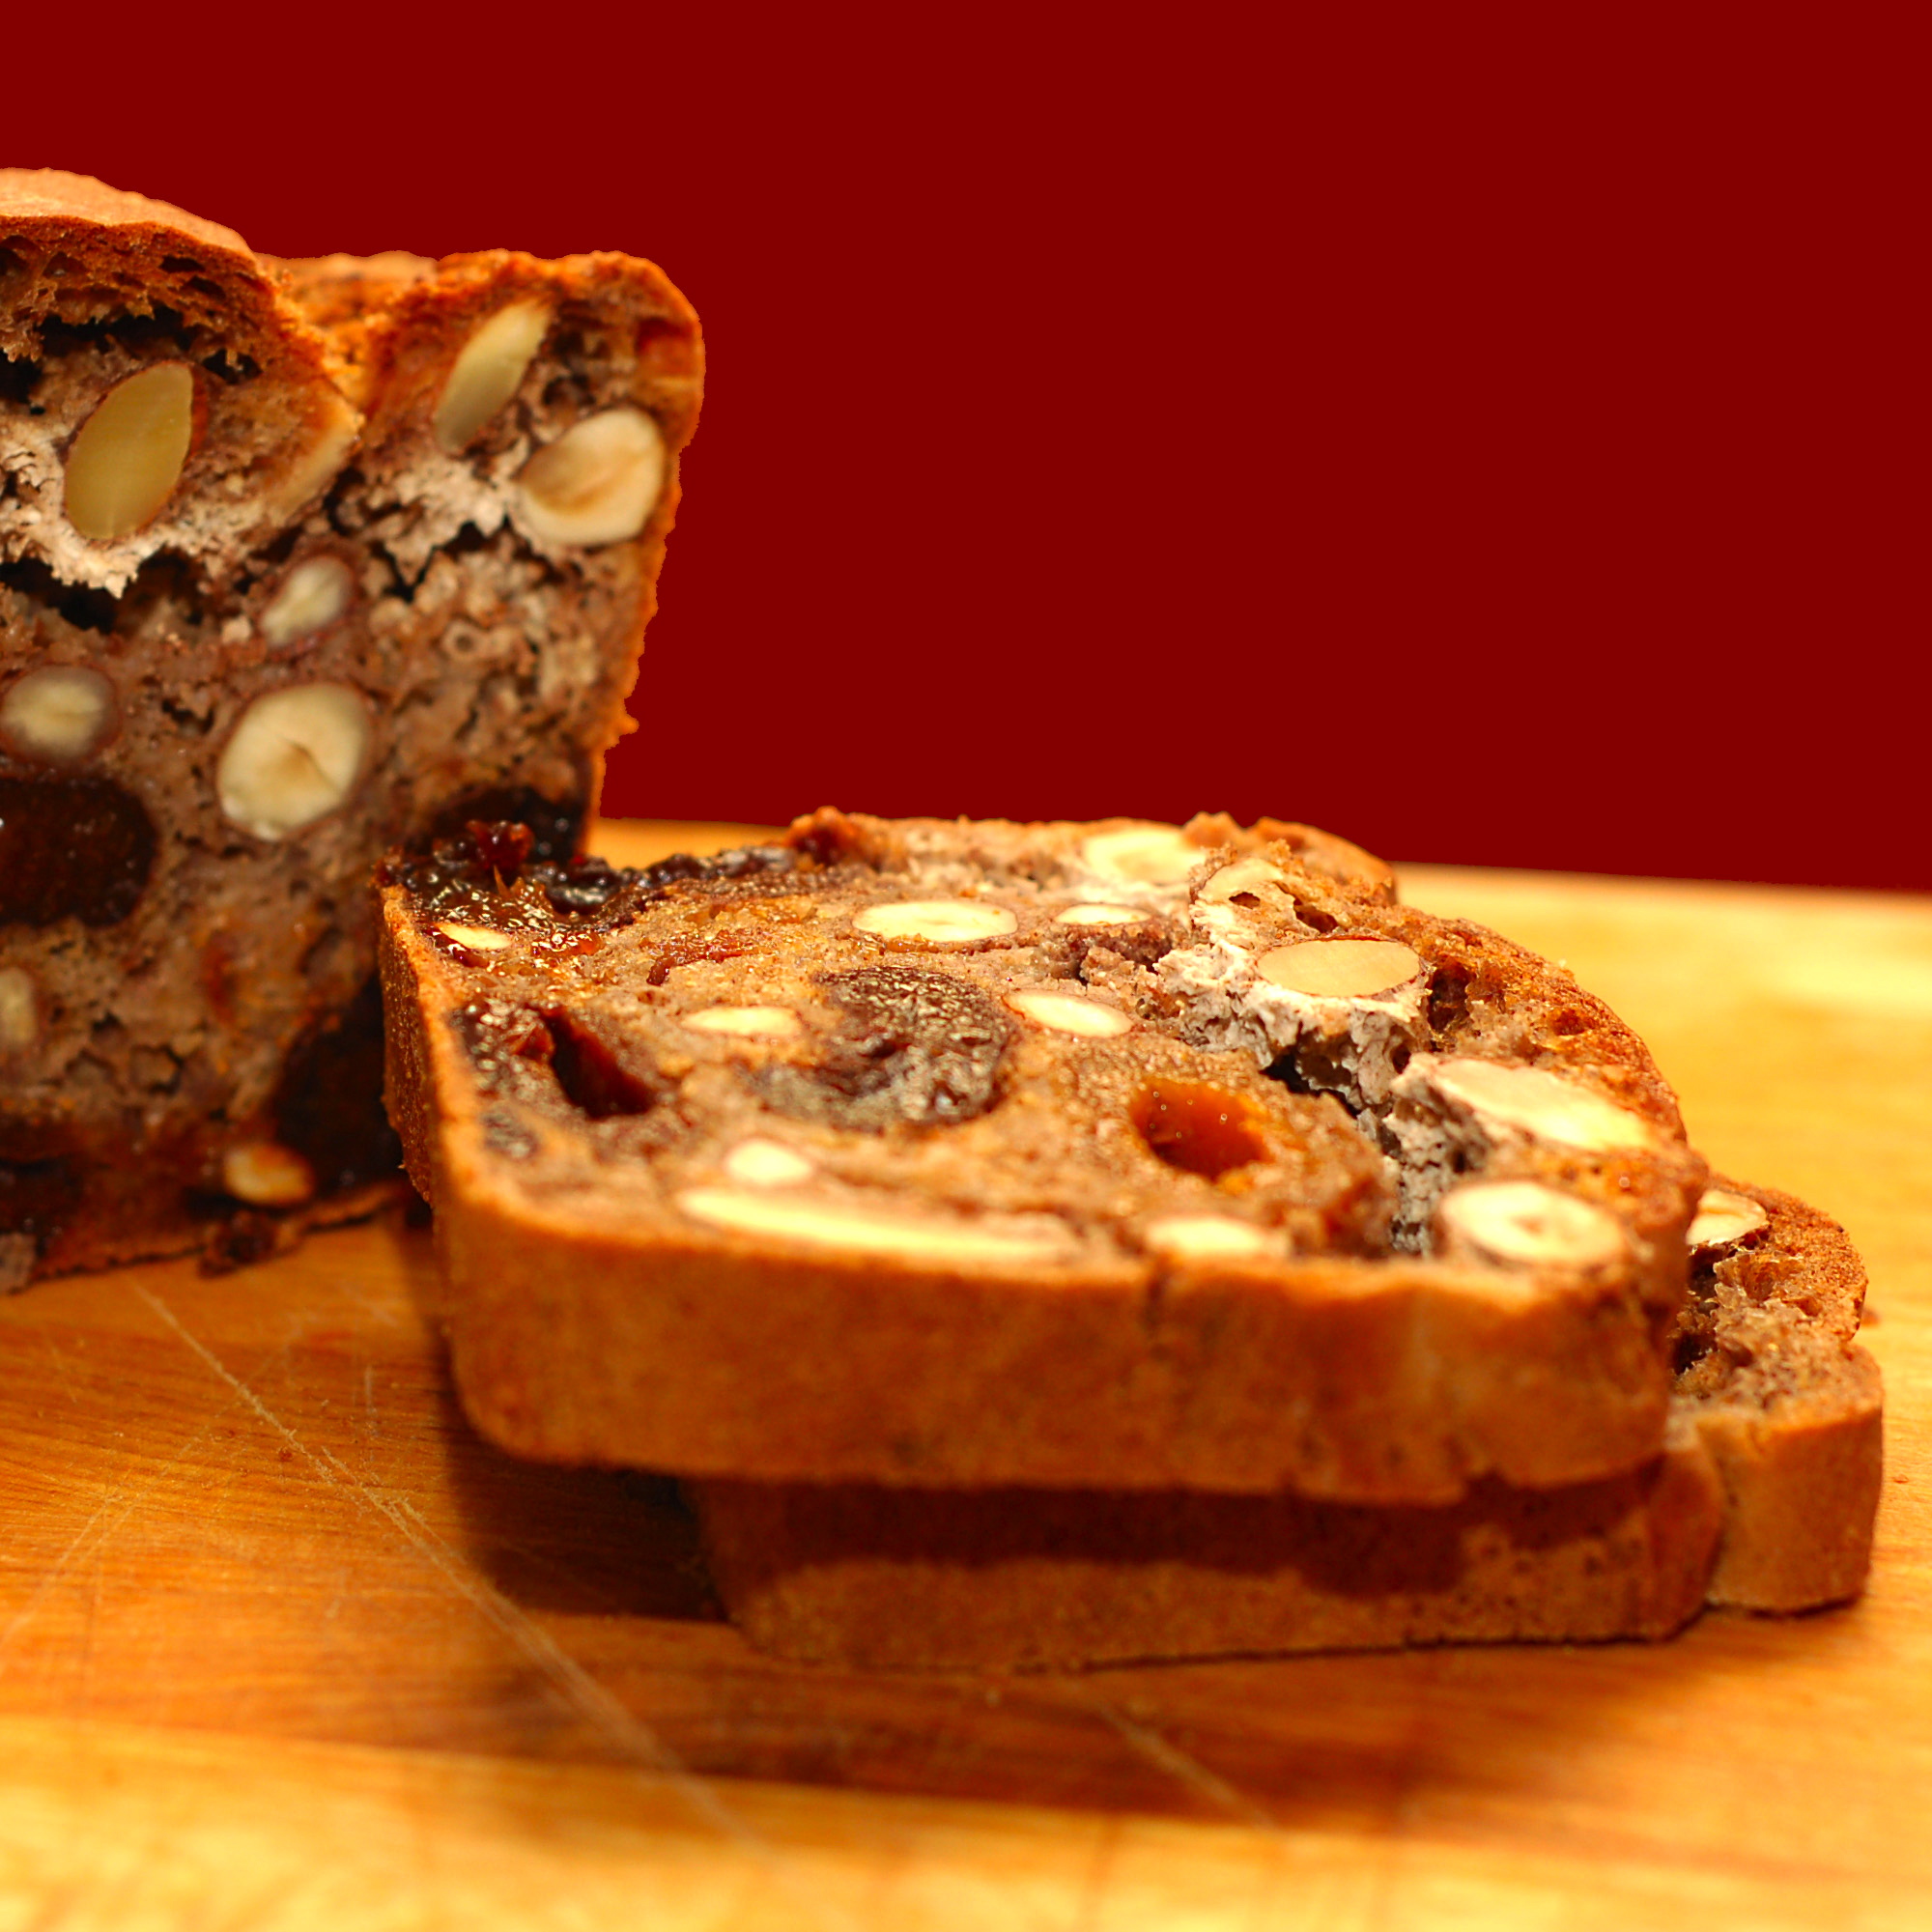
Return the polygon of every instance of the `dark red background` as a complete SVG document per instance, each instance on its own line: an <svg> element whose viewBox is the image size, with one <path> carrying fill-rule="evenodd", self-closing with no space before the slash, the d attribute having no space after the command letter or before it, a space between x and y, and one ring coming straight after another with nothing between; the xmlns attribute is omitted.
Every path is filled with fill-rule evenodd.
<svg viewBox="0 0 1932 1932"><path fill-rule="evenodd" d="M14 44L9 65L60 82L9 94L7 160L84 169L230 223L270 251L622 246L661 261L705 317L712 380L636 707L645 725L612 760L607 805L620 812L776 820L824 800L889 812L1182 815L1201 806L1313 818L1406 858L1932 890L1925 827L1927 250L1917 52L1842 14L1802 25L1471 17L1467 10L1347 10L1349 28L1204 10L618 10L592 4L507 13L215 10L111 32L75 14L85 59Z"/></svg>

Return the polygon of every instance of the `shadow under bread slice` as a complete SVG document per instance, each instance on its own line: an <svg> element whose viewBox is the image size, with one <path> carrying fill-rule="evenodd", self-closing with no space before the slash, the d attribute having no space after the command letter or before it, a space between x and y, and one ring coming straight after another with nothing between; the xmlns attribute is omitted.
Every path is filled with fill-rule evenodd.
<svg viewBox="0 0 1932 1932"><path fill-rule="evenodd" d="M284 265L185 212L56 171L0 170L0 1290L47 1274L197 1246L221 1263L286 1246L305 1225L364 1210L398 1185L399 1152L380 1107L381 1033L368 872L384 851L514 810L559 857L574 848L629 689L697 402L696 318L656 269L615 254L544 262L513 253Z"/></svg>
<svg viewBox="0 0 1932 1932"><path fill-rule="evenodd" d="M1450 1502L1487 1475L1539 1487L1616 1475L1657 1456L1669 1402L1669 1332L1685 1294L1684 1235L1705 1173L1641 1044L1558 970L1495 939L1393 907L1387 869L1344 842L1293 825L883 821L821 811L771 846L634 872L532 863L517 827L488 828L387 871L382 895L389 1101L416 1183L436 1208L456 1383L474 1422L517 1454L700 1474L974 1488L1008 1484L1300 1493L1352 1502ZM1405 1194L1404 1143L1374 1101L1317 1077L1397 1028L1389 1062L1434 1053L1457 1093L1452 1183ZM1222 941L1230 920L1255 925L1260 996L1232 985L1224 1005L1298 1003L1296 1039L1214 1038L1179 965ZM1495 1039L1468 1023L1471 949L1494 957L1492 1006L1558 999L1592 1024Z"/></svg>
<svg viewBox="0 0 1932 1932"><path fill-rule="evenodd" d="M1669 1635L1707 1604L1796 1612L1853 1597L1864 1583L1881 1475L1881 1392L1876 1365L1855 1342L1864 1279L1852 1245L1829 1219L1782 1193L1723 1181L1697 1221L1693 1307L1680 1333L1682 1358L1664 1453L1640 1468L1593 1483L1535 1491L1486 1479L1449 1507L1355 1507L1284 1493L1269 1497L1006 1488L970 1492L715 1481L693 1483L714 1580L732 1619L758 1647L804 1661L904 1668L1075 1666L1126 1660L1502 1640L1578 1640Z"/></svg>

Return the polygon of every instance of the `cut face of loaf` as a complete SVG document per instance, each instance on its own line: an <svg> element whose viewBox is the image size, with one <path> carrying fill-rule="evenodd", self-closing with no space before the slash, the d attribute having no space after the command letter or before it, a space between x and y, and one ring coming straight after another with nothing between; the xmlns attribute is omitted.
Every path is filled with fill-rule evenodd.
<svg viewBox="0 0 1932 1932"><path fill-rule="evenodd" d="M826 811L798 823L781 844L637 873L532 864L521 831L497 827L389 870L383 900L389 1102L418 1185L436 1206L457 1382L477 1425L518 1453L705 1474L954 1487L1009 1484L1277 1492L1356 1501L1446 1502L1488 1474L1541 1486L1614 1475L1656 1457L1669 1392L1668 1332L1685 1293L1684 1233L1705 1175L1641 1046L1563 975L1491 936L1395 908L1386 869L1339 841L1288 826L889 822ZM1474 1095L1455 1180L1405 1226L1404 1141L1361 1089L1326 1077L1366 1009L1397 1012L1410 1056L1434 1055ZM1234 935L1303 999L1308 1025L1291 1040L1253 1016L1232 971L1200 994ZM1586 1027L1501 1033L1489 1016L1514 1000L1584 1013Z"/></svg>
<svg viewBox="0 0 1932 1932"><path fill-rule="evenodd" d="M676 459L697 413L700 353L695 317L655 268L613 254L543 262L517 253L274 264L196 216L67 175L0 171L0 1281L203 1244L231 1259L279 1244L306 1221L364 1207L398 1165L380 1107L380 1023L367 874L383 851L513 810L558 859L571 852L623 712L676 497Z"/></svg>
<svg viewBox="0 0 1932 1932"><path fill-rule="evenodd" d="M1787 1612L1849 1599L1863 1586L1881 1478L1881 1396L1876 1367L1855 1341L1864 1276L1836 1225L1786 1195L1723 1181L1701 1223L1665 1453L1638 1469L1591 1484L1534 1491L1488 1481L1447 1508L1357 1507L1293 1496L1238 1497L1113 1491L947 1491L711 1481L694 1485L715 1582L732 1619L758 1647L804 1661L900 1668L1074 1666L1127 1660L1469 1641L1663 1637L1708 1603Z"/></svg>

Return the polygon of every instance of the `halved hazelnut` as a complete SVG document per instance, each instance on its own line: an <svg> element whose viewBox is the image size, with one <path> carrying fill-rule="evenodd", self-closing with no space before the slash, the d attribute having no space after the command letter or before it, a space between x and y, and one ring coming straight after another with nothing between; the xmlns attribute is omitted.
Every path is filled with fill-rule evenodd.
<svg viewBox="0 0 1932 1932"><path fill-rule="evenodd" d="M686 1189L676 1197L676 1206L691 1218L733 1233L793 1240L813 1246L837 1247L944 1266L958 1264L1017 1264L1055 1259L1070 1246L1070 1236L984 1229L971 1224L890 1213L831 1201L804 1201L719 1187Z"/></svg>
<svg viewBox="0 0 1932 1932"><path fill-rule="evenodd" d="M319 383L311 387L309 398L313 412L303 429L308 440L286 453L281 473L268 484L263 497L263 512L270 521L287 520L326 487L341 468L360 428L359 416L330 385Z"/></svg>
<svg viewBox="0 0 1932 1932"><path fill-rule="evenodd" d="M1110 927L1138 923L1149 917L1144 909L1100 902L1075 904L1055 916L1055 923L1077 927Z"/></svg>
<svg viewBox="0 0 1932 1932"><path fill-rule="evenodd" d="M916 940L938 944L962 943L1008 935L1016 930L1017 921L1012 911L966 898L888 903L866 908L853 918L854 928L877 937L897 940Z"/></svg>
<svg viewBox="0 0 1932 1932"><path fill-rule="evenodd" d="M744 1186L760 1187L788 1186L807 1180L816 1172L813 1162L781 1143L764 1138L753 1138L736 1145L725 1155L722 1164L726 1177Z"/></svg>
<svg viewBox="0 0 1932 1932"><path fill-rule="evenodd" d="M1176 827L1151 824L1092 835L1082 841L1080 854L1088 868L1126 880L1160 885L1179 883L1207 855Z"/></svg>
<svg viewBox="0 0 1932 1932"><path fill-rule="evenodd" d="M472 952L495 952L510 949L514 943L511 937L497 930L450 921L437 922L434 930L454 945Z"/></svg>
<svg viewBox="0 0 1932 1932"><path fill-rule="evenodd" d="M91 755L112 733L119 710L114 684L101 672L79 665L43 666L17 678L0 698L0 740L20 756L60 764L79 763Z"/></svg>
<svg viewBox="0 0 1932 1932"><path fill-rule="evenodd" d="M1006 1005L1038 1025L1059 1032L1090 1037L1117 1037L1129 1031L1133 1023L1129 1016L1117 1009L1082 995L1040 986L1016 990L1006 994Z"/></svg>
<svg viewBox="0 0 1932 1932"><path fill-rule="evenodd" d="M1267 1231L1254 1224L1228 1216L1209 1214L1177 1214L1158 1218L1146 1224L1141 1231L1144 1242L1154 1251L1179 1260L1208 1260L1245 1257L1271 1253L1277 1244Z"/></svg>
<svg viewBox="0 0 1932 1932"><path fill-rule="evenodd" d="M1728 1189L1709 1188L1702 1194L1686 1238L1691 1251L1710 1251L1730 1246L1767 1226L1770 1217L1760 1204L1748 1197Z"/></svg>
<svg viewBox="0 0 1932 1932"><path fill-rule="evenodd" d="M308 1161L299 1153L275 1141L260 1140L229 1147L222 1156L222 1186L229 1195L258 1207L289 1207L307 1201L315 1192L315 1177Z"/></svg>
<svg viewBox="0 0 1932 1932"><path fill-rule="evenodd" d="M34 980L24 968L0 966L0 1053L19 1053L27 1051L37 1042L40 1030L39 1004Z"/></svg>
<svg viewBox="0 0 1932 1932"><path fill-rule="evenodd" d="M83 537L114 540L138 530L158 513L177 485L193 438L194 377L186 363L167 362L153 365L125 379L106 393L72 440L65 467L65 510L70 523Z"/></svg>
<svg viewBox="0 0 1932 1932"><path fill-rule="evenodd" d="M518 391L553 319L550 304L540 300L513 301L488 318L471 332L449 370L435 413L432 432L438 444L446 454L458 455Z"/></svg>
<svg viewBox="0 0 1932 1932"><path fill-rule="evenodd" d="M289 572L273 599L264 610L259 623L263 639L272 648L279 649L317 633L337 620L348 610L354 594L354 581L347 562L334 555L318 555L300 561Z"/></svg>
<svg viewBox="0 0 1932 1932"><path fill-rule="evenodd" d="M752 1037L781 1037L797 1036L802 1030L802 1023L794 1011L784 1007L766 1005L717 1006L683 1015L683 1023L694 1030L726 1036Z"/></svg>
<svg viewBox="0 0 1932 1932"><path fill-rule="evenodd" d="M1516 1129L1539 1140L1590 1151L1652 1148L1662 1139L1652 1122L1570 1079L1542 1068L1454 1056L1436 1063L1431 1075L1437 1089L1483 1120Z"/></svg>
<svg viewBox="0 0 1932 1932"><path fill-rule="evenodd" d="M663 491L668 463L662 434L654 419L637 408L619 407L582 419L554 442L534 453L517 478L523 521L540 541L582 546L601 545L632 538L643 527Z"/></svg>
<svg viewBox="0 0 1932 1932"><path fill-rule="evenodd" d="M1200 902L1210 904L1227 903L1239 897L1256 895L1263 888L1285 889L1288 885L1287 875L1273 862L1252 855L1221 868L1202 884L1196 895Z"/></svg>
<svg viewBox="0 0 1932 1932"><path fill-rule="evenodd" d="M1422 961L1409 947L1396 942L1371 939L1326 938L1295 943L1272 949L1260 956L1255 969L1262 980L1279 988L1320 999L1367 999L1411 980L1421 971Z"/></svg>
<svg viewBox="0 0 1932 1932"><path fill-rule="evenodd" d="M1437 1208L1438 1230L1446 1245L1465 1244L1483 1258L1506 1265L1591 1268L1621 1261L1628 1253L1624 1233L1613 1215L1601 1207L1543 1183L1524 1179L1471 1183L1447 1193Z"/></svg>
<svg viewBox="0 0 1932 1932"><path fill-rule="evenodd" d="M243 713L221 754L216 771L217 795L224 814L240 828L267 840L276 840L318 820L339 808L355 791L362 772L371 735L367 708L359 694L346 685L323 682L290 687L259 696Z"/></svg>

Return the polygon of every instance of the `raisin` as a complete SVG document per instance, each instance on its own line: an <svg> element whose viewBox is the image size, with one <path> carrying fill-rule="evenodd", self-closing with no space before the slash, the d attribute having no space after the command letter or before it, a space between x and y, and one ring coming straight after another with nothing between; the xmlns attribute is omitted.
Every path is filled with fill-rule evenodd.
<svg viewBox="0 0 1932 1932"><path fill-rule="evenodd" d="M626 882L626 876L601 858L588 856L571 859L564 867L546 867L539 869L537 878L553 910L560 916L590 913L601 909Z"/></svg>
<svg viewBox="0 0 1932 1932"><path fill-rule="evenodd" d="M500 885L518 878L533 845L535 836L529 827L520 822L469 820L467 826L467 833L473 846L475 867L480 870L495 876Z"/></svg>
<svg viewBox="0 0 1932 1932"><path fill-rule="evenodd" d="M349 1005L314 1027L288 1057L273 1104L277 1139L308 1159L321 1196L339 1193L398 1173L402 1149L383 1111L384 1039L379 981L372 978Z"/></svg>
<svg viewBox="0 0 1932 1932"><path fill-rule="evenodd" d="M460 838L472 820L492 824L510 821L529 828L532 838L527 857L544 863L562 863L574 852L585 809L581 798L555 802L527 787L500 787L469 795L445 808L431 824L424 845Z"/></svg>
<svg viewBox="0 0 1932 1932"><path fill-rule="evenodd" d="M799 1117L830 1119L842 1125L876 1130L897 1123L947 1125L987 1113L998 1098L1000 1069L1015 1027L990 996L964 979L912 967L881 965L831 976L821 983L845 1016L818 1062L809 1065L782 1064L766 1068L758 1080L771 1103Z"/></svg>
<svg viewBox="0 0 1932 1932"><path fill-rule="evenodd" d="M550 1061L554 1050L553 1037L540 1016L530 1009L500 1000L472 1000L449 1016L486 1090L495 1088L513 1071L513 1063L526 1060Z"/></svg>
<svg viewBox="0 0 1932 1932"><path fill-rule="evenodd" d="M0 777L0 923L43 927L70 916L94 928L114 925L131 915L147 885L156 851L156 834L145 807L128 791L108 779L94 776L25 779Z"/></svg>

